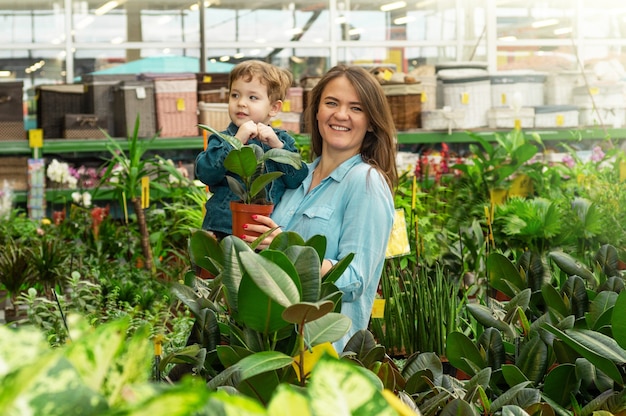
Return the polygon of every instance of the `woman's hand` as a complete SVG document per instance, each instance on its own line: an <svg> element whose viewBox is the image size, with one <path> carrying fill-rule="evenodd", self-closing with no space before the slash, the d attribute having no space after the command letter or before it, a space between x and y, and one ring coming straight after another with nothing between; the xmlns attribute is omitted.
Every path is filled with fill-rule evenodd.
<svg viewBox="0 0 626 416"><path fill-rule="evenodd" d="M275 237L282 231L278 225L269 217L261 215L254 215L253 218L257 223L252 223L244 224L244 231L250 231L262 234L270 230L274 230L257 246L257 249L267 249ZM256 240L257 237L245 234L240 237L245 241L250 243Z"/></svg>

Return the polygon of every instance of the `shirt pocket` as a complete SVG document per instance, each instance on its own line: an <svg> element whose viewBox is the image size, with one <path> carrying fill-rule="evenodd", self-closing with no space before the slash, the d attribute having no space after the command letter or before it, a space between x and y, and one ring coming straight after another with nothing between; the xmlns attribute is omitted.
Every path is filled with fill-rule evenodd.
<svg viewBox="0 0 626 416"><path fill-rule="evenodd" d="M334 208L329 206L319 206L307 208L303 213L304 222L306 223L306 227L309 232L313 232L317 234L324 234L328 231L328 227L331 220Z"/></svg>

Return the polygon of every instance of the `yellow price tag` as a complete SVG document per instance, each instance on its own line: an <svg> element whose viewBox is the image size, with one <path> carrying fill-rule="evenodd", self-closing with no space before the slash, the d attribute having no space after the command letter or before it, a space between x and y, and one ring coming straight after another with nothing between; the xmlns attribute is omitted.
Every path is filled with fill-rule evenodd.
<svg viewBox="0 0 626 416"><path fill-rule="evenodd" d="M150 178L147 176L145 176L141 178L141 203L142 209L145 209L149 207L150 199L150 187L149 189Z"/></svg>
<svg viewBox="0 0 626 416"><path fill-rule="evenodd" d="M426 92L422 92L420 95L420 102L422 103L426 103L427 101L427 96Z"/></svg>
<svg viewBox="0 0 626 416"><path fill-rule="evenodd" d="M626 161L622 160L620 163L619 167L619 171L620 175L619 175L621 183L622 182L626 180Z"/></svg>
<svg viewBox="0 0 626 416"><path fill-rule="evenodd" d="M185 111L186 107L185 106L185 100L182 98L178 98L176 102L176 107L179 112Z"/></svg>
<svg viewBox="0 0 626 416"><path fill-rule="evenodd" d="M501 104L504 105L508 102L507 101L506 93L502 93L501 96Z"/></svg>
<svg viewBox="0 0 626 416"><path fill-rule="evenodd" d="M595 87L591 87L590 89L589 87L589 91L590 95L595 95L599 94L599 88Z"/></svg>
<svg viewBox="0 0 626 416"><path fill-rule="evenodd" d="M518 131L521 130L521 120L519 119L515 119L514 122L514 129Z"/></svg>
<svg viewBox="0 0 626 416"><path fill-rule="evenodd" d="M281 128L283 123L281 119L275 119L270 122L272 123L270 123L273 128Z"/></svg>
<svg viewBox="0 0 626 416"><path fill-rule="evenodd" d="M203 78L203 82L206 83L211 83L212 81L212 76L208 75L204 75Z"/></svg>
<svg viewBox="0 0 626 416"><path fill-rule="evenodd" d="M282 107L282 111L285 112L290 112L291 110L291 101L290 99L286 99L283 103Z"/></svg>
<svg viewBox="0 0 626 416"><path fill-rule="evenodd" d="M374 318L384 318L385 299L374 299L374 302L372 308L372 313L371 317Z"/></svg>
<svg viewBox="0 0 626 416"><path fill-rule="evenodd" d="M558 114L555 121L557 126L563 126L564 124L564 116L562 114Z"/></svg>
<svg viewBox="0 0 626 416"><path fill-rule="evenodd" d="M392 77L393 76L393 72L391 70L387 69L386 68L383 72L383 78L385 81L389 81Z"/></svg>
<svg viewBox="0 0 626 416"><path fill-rule="evenodd" d="M465 92L461 94L461 103L465 105L469 104L469 93Z"/></svg>
<svg viewBox="0 0 626 416"><path fill-rule="evenodd" d="M28 131L29 141L29 147L32 148L41 148L43 145L43 130L41 129L32 129Z"/></svg>

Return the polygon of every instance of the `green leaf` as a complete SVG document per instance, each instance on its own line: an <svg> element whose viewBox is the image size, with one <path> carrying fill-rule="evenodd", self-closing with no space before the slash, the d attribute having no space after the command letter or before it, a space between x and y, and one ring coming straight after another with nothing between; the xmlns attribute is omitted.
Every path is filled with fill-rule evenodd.
<svg viewBox="0 0 626 416"><path fill-rule="evenodd" d="M224 264L224 256L218 241L208 232L197 228L196 230L192 231L189 242L190 248L190 254L192 262L213 274L214 275L218 275L221 270L217 267Z"/></svg>
<svg viewBox="0 0 626 416"><path fill-rule="evenodd" d="M298 325L302 325L316 320L331 312L334 308L334 304L329 301L320 301L314 303L304 302L300 302L289 306L283 311L282 316L287 322L293 323Z"/></svg>
<svg viewBox="0 0 626 416"><path fill-rule="evenodd" d="M320 299L321 287L321 274L320 260L314 248L306 246L290 246L285 250L285 254L295 267L302 286L302 301L309 302L315 302Z"/></svg>
<svg viewBox="0 0 626 416"><path fill-rule="evenodd" d="M553 260L559 268L563 271L569 276L577 275L581 277L591 284L595 284L595 278L591 272L586 268L578 261L568 254L560 251L553 251L548 254L549 258Z"/></svg>
<svg viewBox="0 0 626 416"><path fill-rule="evenodd" d="M237 321L242 323L249 328L266 335L276 332L290 324L282 318L285 307L279 304L274 300L253 281L247 273L241 281L238 293L238 305L239 309L237 317Z"/></svg>
<svg viewBox="0 0 626 416"><path fill-rule="evenodd" d="M562 331L549 324L544 324L543 328L554 334L564 342L602 371L617 383L623 386L624 382L618 369L616 363L622 365L626 360L626 352L612 339L598 332L583 330L568 330Z"/></svg>
<svg viewBox="0 0 626 416"><path fill-rule="evenodd" d="M272 160L278 163L288 165L299 170L302 166L302 159L300 153L287 150L286 149L272 148L265 152L261 159L262 163L268 160Z"/></svg>
<svg viewBox="0 0 626 416"><path fill-rule="evenodd" d="M525 374L514 364L505 364L501 366L503 376L505 380L510 387L517 385L521 383L525 383L529 381Z"/></svg>
<svg viewBox="0 0 626 416"><path fill-rule="evenodd" d="M262 351L243 358L237 363L240 373L241 381L245 380L260 374L284 368L292 364L294 358L277 351Z"/></svg>
<svg viewBox="0 0 626 416"><path fill-rule="evenodd" d="M456 368L470 375L474 375L476 372L473 367L467 364L465 360L472 362L477 368L482 369L486 367L486 363L475 344L464 334L461 332L455 331L448 334L446 341L446 355L450 363Z"/></svg>
<svg viewBox="0 0 626 416"><path fill-rule="evenodd" d="M443 416L456 416L460 415L469 416L479 416L479 414L475 408L471 405L465 401L461 399L456 398L448 402L438 415Z"/></svg>
<svg viewBox="0 0 626 416"><path fill-rule="evenodd" d="M323 277L323 281L326 282L334 283L340 278L343 273L348 267L352 261L354 257L354 253L349 253L331 268Z"/></svg>
<svg viewBox="0 0 626 416"><path fill-rule="evenodd" d="M254 252L242 252L239 257L243 266L251 278L262 291L273 300L282 306L287 307L300 301L300 294L298 288L291 277L280 267L275 263L261 256Z"/></svg>
<svg viewBox="0 0 626 416"><path fill-rule="evenodd" d="M250 200L252 200L264 189L266 185L270 184L270 183L283 175L283 172L271 172L260 175L253 180L250 187L249 194Z"/></svg>
<svg viewBox="0 0 626 416"><path fill-rule="evenodd" d="M508 324L494 317L491 310L487 307L483 305L477 304L467 304L466 308L475 319L485 327L493 327L501 331L504 335L510 339L513 339L517 337L517 335L511 328Z"/></svg>
<svg viewBox="0 0 626 416"><path fill-rule="evenodd" d="M512 262L508 258L501 254L496 252L491 253L487 259L487 265L489 277L489 284L496 289L499 290L510 297L514 297L519 292L526 287L526 285L518 270ZM516 289L515 290L511 290L511 286Z"/></svg>
<svg viewBox="0 0 626 416"><path fill-rule="evenodd" d="M554 310L562 317L569 315L570 313L569 309L563 300L560 294L554 286L547 283L543 285L541 290L545 305L549 308Z"/></svg>
<svg viewBox="0 0 626 416"><path fill-rule="evenodd" d="M350 318L340 313L331 312L312 322L306 324L304 330L305 344L309 346L313 346L327 342L335 342L342 338L348 331L352 323Z"/></svg>
<svg viewBox="0 0 626 416"><path fill-rule="evenodd" d="M548 346L538 336L530 339L523 344L516 362L517 367L521 370L528 380L532 381L537 386L542 380L548 367L549 351Z"/></svg>
<svg viewBox="0 0 626 416"><path fill-rule="evenodd" d="M612 331L613 337L620 347L626 349L626 319L623 318L626 316L626 291L619 292L619 294L615 302L612 318Z"/></svg>
<svg viewBox="0 0 626 416"><path fill-rule="evenodd" d="M576 366L572 364L561 364L549 371L544 380L543 394L549 397L561 406L566 406L570 403L572 393L578 391L580 384L576 374Z"/></svg>
<svg viewBox="0 0 626 416"><path fill-rule="evenodd" d="M244 146L240 149L230 151L224 161L224 167L229 171L239 176L243 179L252 177L255 173L257 169L257 160L253 148Z"/></svg>
<svg viewBox="0 0 626 416"><path fill-rule="evenodd" d="M585 316L588 324L588 329L597 330L601 327L607 324L610 324L610 320L612 316L612 311L618 297L618 294L614 292L604 291L598 293L594 299L590 304L589 311Z"/></svg>

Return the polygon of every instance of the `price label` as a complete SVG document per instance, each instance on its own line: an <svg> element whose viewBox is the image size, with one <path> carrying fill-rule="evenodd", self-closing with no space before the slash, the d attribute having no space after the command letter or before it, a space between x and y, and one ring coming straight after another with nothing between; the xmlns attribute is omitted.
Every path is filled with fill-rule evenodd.
<svg viewBox="0 0 626 416"><path fill-rule="evenodd" d="M185 104L185 100L182 98L178 98L176 102L176 105L177 111L181 112L185 111L186 107Z"/></svg>
<svg viewBox="0 0 626 416"><path fill-rule="evenodd" d="M469 104L469 93L465 92L461 94L461 103L465 105Z"/></svg>
<svg viewBox="0 0 626 416"><path fill-rule="evenodd" d="M374 302L372 308L372 318L384 318L385 299L374 299Z"/></svg>
<svg viewBox="0 0 626 416"><path fill-rule="evenodd" d="M29 138L29 147L34 149L35 148L41 148L43 145L43 130L41 129L31 129L28 134Z"/></svg>
<svg viewBox="0 0 626 416"><path fill-rule="evenodd" d="M148 176L144 176L141 180L141 205L143 209L145 209L149 207L150 199L150 189L149 187L150 179Z"/></svg>

